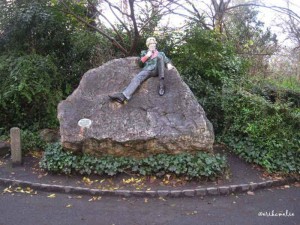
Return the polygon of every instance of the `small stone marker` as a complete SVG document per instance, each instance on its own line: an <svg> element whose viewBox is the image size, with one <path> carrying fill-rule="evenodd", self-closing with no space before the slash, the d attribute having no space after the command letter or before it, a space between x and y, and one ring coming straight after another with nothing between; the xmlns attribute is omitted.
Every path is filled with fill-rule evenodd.
<svg viewBox="0 0 300 225"><path fill-rule="evenodd" d="M10 129L10 133L11 147L11 154L12 164L13 166L17 166L22 165L22 157L21 146L21 142L20 129L16 127L14 127Z"/></svg>

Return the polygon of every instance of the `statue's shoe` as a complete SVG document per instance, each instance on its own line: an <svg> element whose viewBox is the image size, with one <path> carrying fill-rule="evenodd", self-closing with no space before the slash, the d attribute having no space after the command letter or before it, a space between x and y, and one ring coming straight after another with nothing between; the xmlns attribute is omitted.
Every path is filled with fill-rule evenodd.
<svg viewBox="0 0 300 225"><path fill-rule="evenodd" d="M158 92L160 96L163 96L165 93L165 89L164 84L160 84L159 87L159 91Z"/></svg>
<svg viewBox="0 0 300 225"><path fill-rule="evenodd" d="M123 104L125 102L126 98L122 93L115 93L117 94L109 95L108 95L112 101L117 101L119 103Z"/></svg>

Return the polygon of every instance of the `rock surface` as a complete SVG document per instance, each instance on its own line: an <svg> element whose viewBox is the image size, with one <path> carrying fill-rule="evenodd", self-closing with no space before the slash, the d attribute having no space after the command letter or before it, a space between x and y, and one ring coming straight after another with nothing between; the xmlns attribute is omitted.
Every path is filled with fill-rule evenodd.
<svg viewBox="0 0 300 225"><path fill-rule="evenodd" d="M46 128L47 129L40 130L39 133L40 138L47 143L58 142L60 140L60 136L59 131L54 129L50 129Z"/></svg>
<svg viewBox="0 0 300 225"><path fill-rule="evenodd" d="M93 154L99 156L107 155L124 156L129 156L140 158L159 153L176 154L184 152L191 152L206 151L211 152L214 139L213 127L206 117L204 111L188 87L182 80L176 69L171 70L166 72L165 76L166 92L164 96L159 96L157 92L159 81L157 77L148 79L125 105L110 101L108 94L122 91L129 83L132 78L141 70L138 66L136 57L111 60L98 68L92 69L85 73L77 89L65 100L58 105L58 117L60 124L61 141L64 149L79 152ZM77 122L85 118L89 119L91 123L80 127Z"/></svg>
<svg viewBox="0 0 300 225"><path fill-rule="evenodd" d="M8 154L9 154L10 150L10 144L6 142L0 141L0 157L4 156Z"/></svg>

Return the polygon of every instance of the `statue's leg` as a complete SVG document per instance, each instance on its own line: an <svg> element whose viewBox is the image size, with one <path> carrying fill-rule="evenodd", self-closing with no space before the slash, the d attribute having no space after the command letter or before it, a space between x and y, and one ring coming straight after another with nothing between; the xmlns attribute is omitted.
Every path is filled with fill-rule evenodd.
<svg viewBox="0 0 300 225"><path fill-rule="evenodd" d="M165 68L164 61L162 56L158 56L157 61L157 65L158 75L160 80L159 85L159 95L163 96L165 92L164 77L164 72Z"/></svg>
<svg viewBox="0 0 300 225"><path fill-rule="evenodd" d="M164 61L162 56L158 55L157 60L157 69L158 75L160 80L164 79L164 75L165 67Z"/></svg>
<svg viewBox="0 0 300 225"><path fill-rule="evenodd" d="M144 70L139 73L132 79L130 83L123 92L123 95L129 100L132 96L133 94L142 83L146 80L152 76L153 76L153 71L144 71Z"/></svg>

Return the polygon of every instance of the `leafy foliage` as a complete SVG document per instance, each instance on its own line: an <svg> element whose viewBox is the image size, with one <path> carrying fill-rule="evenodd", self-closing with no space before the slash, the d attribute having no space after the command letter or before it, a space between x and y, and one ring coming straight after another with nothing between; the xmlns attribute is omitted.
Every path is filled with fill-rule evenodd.
<svg viewBox="0 0 300 225"><path fill-rule="evenodd" d="M249 162L253 162L262 166L270 172L300 173L300 131L300 117L299 110L292 108L286 103L273 103L260 96L251 93L239 87L231 87L226 90L222 103L224 112L225 126L223 133L223 141L233 148L236 153Z"/></svg>
<svg viewBox="0 0 300 225"><path fill-rule="evenodd" d="M218 154L217 155L213 155L201 152L195 155L186 154L174 155L159 154L139 160L134 158L124 157L105 156L100 158L84 154L85 155L75 155L70 152L64 151L59 143L52 144L49 144L46 149L43 157L40 163L41 168L54 172L62 172L68 174L72 172L78 172L81 174L106 174L111 176L126 171L132 171L142 175L154 175L161 176L167 173L173 173L179 176L186 176L190 178L214 178L221 175L226 168L226 161L225 157Z"/></svg>
<svg viewBox="0 0 300 225"><path fill-rule="evenodd" d="M37 128L52 127L57 126L58 122L56 118L56 110L58 102L65 96L71 93L78 84L81 77L99 57L92 58L97 55L94 47L98 41L98 37L93 33L88 31L82 30L82 27L53 7L49 7L49 1L43 0L39 1L18 1L8 4L6 8L1 5L7 15L6 19L1 18L0 22L2 33L0 41L0 79L1 83L0 92L0 126L6 130L13 126L18 126L23 128L28 128L33 126Z"/></svg>
<svg viewBox="0 0 300 225"><path fill-rule="evenodd" d="M173 55L173 60L180 73L198 99L200 103L204 108L208 117L213 124L216 134L220 133L222 130L224 118L223 117L223 110L221 106L222 96L222 86L225 81L234 79L238 80L243 78L245 73L246 63L235 54L232 44L229 42L225 42L219 34L213 31L201 30L197 28L189 30L184 44L178 47Z"/></svg>
<svg viewBox="0 0 300 225"><path fill-rule="evenodd" d="M233 47L230 42L225 42L220 34L207 30L201 30L197 28L192 28L188 33L185 39L185 43L178 47L176 51L176 56L174 53L174 62L188 83L190 84L193 91L197 91L197 84L200 80L204 80L217 87L221 87L224 79L237 77L243 73L244 66L243 62L235 53Z"/></svg>
<svg viewBox="0 0 300 225"><path fill-rule="evenodd" d="M1 82L0 93L0 112L2 112L0 119L0 123L7 127L25 125L29 126L30 124L40 122L41 125L50 124L54 125L56 121L54 112L58 102L61 97L61 92L58 86L60 79L58 76L57 68L50 57L45 57L35 54L20 56L14 56L2 55L0 58L0 78ZM47 117L47 121L43 120Z"/></svg>
<svg viewBox="0 0 300 225"><path fill-rule="evenodd" d="M243 58L247 59L250 65L249 70L249 74L254 75L261 73L266 73L266 69L268 68L268 61L271 55L275 53L278 49L277 40L276 34L272 33L269 28L265 29L263 22L258 19L259 11L253 7L238 7L233 9L233 13L227 15L226 20L226 34L227 38L231 40L234 45L234 47L238 53L243 55Z"/></svg>
<svg viewBox="0 0 300 225"><path fill-rule="evenodd" d="M46 142L42 140L37 132L32 132L29 130L22 130L21 133L22 151L22 153L25 153L29 151L40 150L44 149L46 146Z"/></svg>
<svg viewBox="0 0 300 225"><path fill-rule="evenodd" d="M253 162L262 166L270 172L277 172L290 173L299 172L300 137L299 100L299 94L295 89L292 90L280 88L275 85L271 85L265 82L257 81L246 76L246 72L248 64L237 56L232 44L224 41L222 37L211 31L205 31L194 29L188 35L185 43L178 47L174 60L177 67L205 110L209 119L213 123L218 141L226 142L234 151L248 162Z"/></svg>

